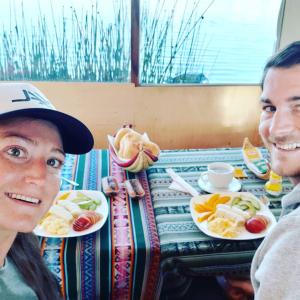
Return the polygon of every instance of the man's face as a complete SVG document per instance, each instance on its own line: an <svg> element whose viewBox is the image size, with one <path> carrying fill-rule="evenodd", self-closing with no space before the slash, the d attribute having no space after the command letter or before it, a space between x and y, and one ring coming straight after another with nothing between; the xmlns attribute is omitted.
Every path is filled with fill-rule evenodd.
<svg viewBox="0 0 300 300"><path fill-rule="evenodd" d="M0 234L6 232L31 232L39 220L50 207L59 189L61 168L64 161L64 155L60 136L55 126L48 122L40 120L26 119L17 119L11 122L0 125Z"/></svg>
<svg viewBox="0 0 300 300"><path fill-rule="evenodd" d="M300 65L296 65L290 68L272 68L267 72L261 97L262 111L260 122L259 131L264 143L270 152L272 169L280 175L289 177L300 178Z"/></svg>

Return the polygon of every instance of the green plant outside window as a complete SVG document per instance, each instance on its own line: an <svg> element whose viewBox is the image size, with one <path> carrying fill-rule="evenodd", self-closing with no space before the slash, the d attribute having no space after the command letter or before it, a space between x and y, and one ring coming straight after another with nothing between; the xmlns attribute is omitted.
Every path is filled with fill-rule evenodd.
<svg viewBox="0 0 300 300"><path fill-rule="evenodd" d="M72 1L62 0L58 1L44 0L28 0L24 1L18 0L7 0L1 2L1 12L3 25L1 30L0 57L0 80L9 80L86 81L113 82L129 82L130 60L129 52L130 38L130 13L129 8L130 0L104 1Z"/></svg>

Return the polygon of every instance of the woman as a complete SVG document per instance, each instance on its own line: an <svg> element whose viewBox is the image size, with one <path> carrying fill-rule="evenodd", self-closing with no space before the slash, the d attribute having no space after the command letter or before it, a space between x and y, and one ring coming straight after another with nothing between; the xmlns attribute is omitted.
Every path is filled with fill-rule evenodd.
<svg viewBox="0 0 300 300"><path fill-rule="evenodd" d="M30 84L16 83L0 84L0 299L60 299L59 289L54 277L45 265L39 251L37 239L31 232L50 207L59 189L60 181L60 174L65 158L65 153L76 154L82 154L90 151L93 146L93 138L89 130L80 121L66 114L56 111L51 104L42 93Z"/></svg>

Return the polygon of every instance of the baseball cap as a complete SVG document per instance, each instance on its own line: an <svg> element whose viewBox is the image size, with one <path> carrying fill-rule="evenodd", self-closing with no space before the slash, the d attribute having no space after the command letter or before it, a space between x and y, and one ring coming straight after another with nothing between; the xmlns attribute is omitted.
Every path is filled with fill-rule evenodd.
<svg viewBox="0 0 300 300"><path fill-rule="evenodd" d="M88 152L93 148L94 142L93 137L89 129L79 120L69 115L55 109L55 108L42 92L30 83L0 83L0 120L15 117L29 117L37 119L41 119L49 121L56 125L62 138L64 151L71 154L83 154Z"/></svg>

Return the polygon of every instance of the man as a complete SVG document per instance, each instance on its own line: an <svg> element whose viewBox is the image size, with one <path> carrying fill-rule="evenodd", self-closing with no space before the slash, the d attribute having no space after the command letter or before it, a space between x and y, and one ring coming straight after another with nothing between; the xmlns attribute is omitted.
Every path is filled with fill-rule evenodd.
<svg viewBox="0 0 300 300"><path fill-rule="evenodd" d="M260 120L259 131L261 137L270 154L272 170L282 176L289 177L295 187L290 193L282 198L282 212L279 222L271 232L267 235L254 256L251 269L251 276L252 286L248 280L227 279L229 299L251 299L253 285L255 300L281 300L300 299L300 206L300 85L300 40L291 44L271 58L266 65L263 73L261 101L262 111Z"/></svg>
<svg viewBox="0 0 300 300"><path fill-rule="evenodd" d="M251 278L255 293L255 299L300 299L300 262L299 258L300 252L300 207L300 134L300 40L291 44L269 60L265 68L262 83L262 93L261 98L262 112L260 121L259 132L265 145L270 153L272 169L279 175L289 177L295 186L292 192L282 198L282 211L280 220L272 232L268 234L258 249L254 257L251 270Z"/></svg>

